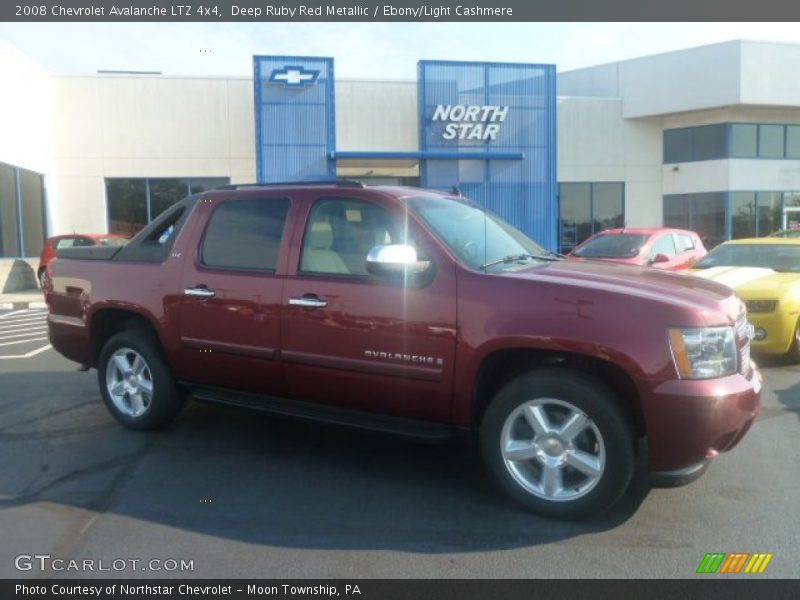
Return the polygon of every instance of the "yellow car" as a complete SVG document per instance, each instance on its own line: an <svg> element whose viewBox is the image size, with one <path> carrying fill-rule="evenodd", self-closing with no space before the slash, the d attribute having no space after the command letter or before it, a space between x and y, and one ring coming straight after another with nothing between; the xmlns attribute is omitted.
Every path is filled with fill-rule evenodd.
<svg viewBox="0 0 800 600"><path fill-rule="evenodd" d="M800 361L800 239L771 237L733 240L719 245L694 265L693 274L722 283L734 289L747 306L749 320L755 328L755 338L752 344L753 351L768 354L783 354L794 361Z"/></svg>

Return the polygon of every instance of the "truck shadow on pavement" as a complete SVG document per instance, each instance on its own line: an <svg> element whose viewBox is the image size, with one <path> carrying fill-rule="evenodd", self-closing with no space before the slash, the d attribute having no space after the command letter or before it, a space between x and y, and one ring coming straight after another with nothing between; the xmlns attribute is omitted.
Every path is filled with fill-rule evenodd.
<svg viewBox="0 0 800 600"><path fill-rule="evenodd" d="M0 511L47 502L116 515L246 543L299 548L352 549L388 549L412 552L468 552L533 546L616 528L634 515L650 491L641 456L639 472L625 498L607 514L581 522L561 522L534 516L504 497L494 485L482 464L477 447L459 443L433 445L290 420L228 407L201 405L190 400L176 423L160 432L134 432L123 429L108 414L99 397L94 378L79 373L37 372L34 386L28 373L4 373L0 385L0 444L4 445L6 468L0 469ZM46 399L40 392L54 389Z"/></svg>

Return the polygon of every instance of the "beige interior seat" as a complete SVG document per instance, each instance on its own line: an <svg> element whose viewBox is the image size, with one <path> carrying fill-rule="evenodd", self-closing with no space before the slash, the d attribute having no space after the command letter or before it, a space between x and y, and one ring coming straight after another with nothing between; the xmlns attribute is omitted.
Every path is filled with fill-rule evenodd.
<svg viewBox="0 0 800 600"><path fill-rule="evenodd" d="M304 245L301 264L301 270L311 272L342 274L348 274L351 272L337 252L331 250L334 239L331 224L325 221L317 221L312 223Z"/></svg>

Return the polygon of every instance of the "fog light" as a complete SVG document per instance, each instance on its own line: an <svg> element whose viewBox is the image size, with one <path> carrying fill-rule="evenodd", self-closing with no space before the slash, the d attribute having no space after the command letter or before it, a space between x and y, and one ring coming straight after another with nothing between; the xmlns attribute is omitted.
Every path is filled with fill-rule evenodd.
<svg viewBox="0 0 800 600"><path fill-rule="evenodd" d="M754 339L760 341L766 339L767 335L767 333L765 329L756 326L755 330Z"/></svg>

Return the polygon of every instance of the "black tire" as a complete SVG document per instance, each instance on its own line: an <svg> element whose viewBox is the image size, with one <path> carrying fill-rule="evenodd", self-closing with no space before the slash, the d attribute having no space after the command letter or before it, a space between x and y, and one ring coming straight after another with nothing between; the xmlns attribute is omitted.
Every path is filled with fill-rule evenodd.
<svg viewBox="0 0 800 600"><path fill-rule="evenodd" d="M527 373L511 381L497 394L488 407L480 428L481 451L488 470L510 496L531 510L545 516L568 520L585 518L609 509L622 497L630 485L635 469L635 438L630 420L615 401L613 394L602 382L577 371L564 368L542 368ZM524 452L547 452L539 455L562 465L554 468L560 472L555 481L562 481L561 491L548 495L545 486L545 468L541 458L505 459L503 447L504 431L511 436L505 439L517 445L530 443L533 450L525 447ZM569 417L574 417L576 423L588 423L575 437L537 434L522 410L523 405L536 411L543 410L553 431L562 427ZM578 455L592 459L597 475L589 475L569 464ZM565 421L557 421L560 415Z"/></svg>
<svg viewBox="0 0 800 600"><path fill-rule="evenodd" d="M149 430L163 427L174 419L182 407L183 397L176 385L156 340L146 332L133 328L116 334L106 342L101 351L98 363L98 381L104 402L115 419L128 428L138 430ZM143 401L140 414L135 414L130 393L126 404L124 393L116 396L123 398L115 402L108 385L109 365L116 353L133 365L133 358L137 355L142 359L146 368L140 380L148 382L152 391L148 403ZM121 371L118 365L112 376L120 376Z"/></svg>
<svg viewBox="0 0 800 600"><path fill-rule="evenodd" d="M787 364L795 364L800 363L800 320L799 318L794 331L793 340L789 350L785 356Z"/></svg>

